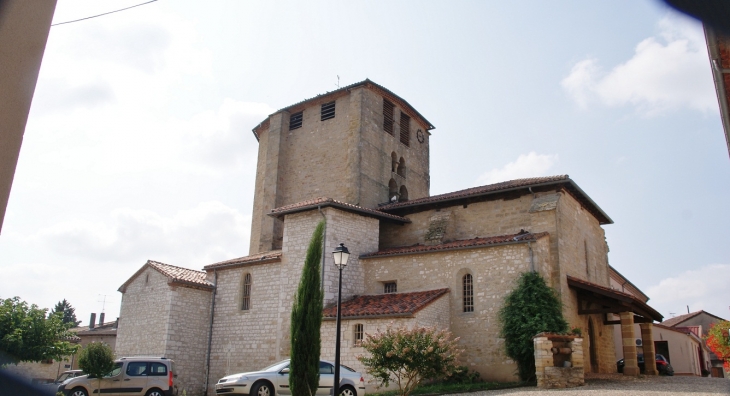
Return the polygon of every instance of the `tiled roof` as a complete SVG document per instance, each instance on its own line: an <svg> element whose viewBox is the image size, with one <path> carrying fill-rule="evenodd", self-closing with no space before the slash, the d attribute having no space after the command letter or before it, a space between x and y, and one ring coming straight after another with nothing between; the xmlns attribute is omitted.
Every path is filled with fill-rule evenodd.
<svg viewBox="0 0 730 396"><path fill-rule="evenodd" d="M277 111L274 114L284 111L288 111L294 108L302 105L308 102L343 93L359 86L364 86L373 90L379 93L383 96L397 103L402 108L406 110L409 115L420 119L426 126L427 130L435 129L433 125L405 100L386 88L366 78L365 80L310 98L301 101L288 106ZM269 117L255 127L252 130L257 140L259 139L258 130L262 126L267 125Z"/></svg>
<svg viewBox="0 0 730 396"><path fill-rule="evenodd" d="M572 196L585 208L597 218L600 224L611 224L613 222L588 195L584 192L566 175L556 175L552 176L518 179L482 186L470 188L453 192L383 205L377 209L381 211L399 213L402 209L409 208L412 210L419 206L425 206L452 201L461 201L471 199L476 197L494 194L514 190L551 185L562 185L567 191Z"/></svg>
<svg viewBox="0 0 730 396"><path fill-rule="evenodd" d="M275 262L281 260L282 254L280 250L270 251L224 261L208 265L203 268L208 270L232 267L255 264Z"/></svg>
<svg viewBox="0 0 730 396"><path fill-rule="evenodd" d="M211 288L214 286L206 280L206 272L171 265L149 260L146 264L156 269L161 273L169 278L171 282L188 284Z"/></svg>
<svg viewBox="0 0 730 396"><path fill-rule="evenodd" d="M101 325L97 325L91 329L87 326L83 326L80 330L74 332L79 336L83 336L106 335L116 335L117 331L116 324L117 324L116 320L111 322L107 322Z"/></svg>
<svg viewBox="0 0 730 396"><path fill-rule="evenodd" d="M618 291L605 286L600 285L568 275L567 276L567 282L569 287L592 295L600 295L607 306L610 301L624 310L631 311L644 317L656 321L660 321L664 318L660 313L640 299L630 294Z"/></svg>
<svg viewBox="0 0 730 396"><path fill-rule="evenodd" d="M418 244L410 246L388 248L375 252L361 255L360 258L371 258L389 256L424 253L482 247L485 246L518 243L533 241L548 235L548 232L534 233L521 233L506 235L455 241L434 245L422 245Z"/></svg>
<svg viewBox="0 0 730 396"><path fill-rule="evenodd" d="M149 266L168 278L168 283L175 283L190 287L210 289L214 288L213 284L207 281L205 272L171 265L158 262L149 259L144 265L121 286L118 290L123 293L126 291L126 287Z"/></svg>
<svg viewBox="0 0 730 396"><path fill-rule="evenodd" d="M690 313L686 314L677 316L666 320L660 323L665 326L673 327L681 323L701 314L708 315L721 321L727 320L712 314L703 310L699 310L701 311L697 311Z"/></svg>
<svg viewBox="0 0 730 396"><path fill-rule="evenodd" d="M272 209L269 215L277 217L287 214L310 210L320 207L335 207L343 210L378 218L390 220L402 223L410 223L409 219L399 216L339 201L331 198L320 197L314 199L283 206L278 208Z"/></svg>
<svg viewBox="0 0 730 396"><path fill-rule="evenodd" d="M342 309L341 316L344 318L367 317L390 316L411 316L434 301L441 296L449 292L449 288L415 292L397 293L358 296L342 303ZM324 318L335 318L337 310L336 305L324 309L323 314Z"/></svg>

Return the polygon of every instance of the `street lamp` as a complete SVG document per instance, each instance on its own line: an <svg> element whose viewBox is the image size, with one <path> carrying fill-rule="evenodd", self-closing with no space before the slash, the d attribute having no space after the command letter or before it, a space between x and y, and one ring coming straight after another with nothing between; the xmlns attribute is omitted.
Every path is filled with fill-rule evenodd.
<svg viewBox="0 0 730 396"><path fill-rule="evenodd" d="M335 362L334 384L333 389L333 396L339 396L340 370L340 344L341 322L341 303L342 281L342 271L346 266L350 254L348 249L344 246L344 242L333 251L334 263L339 271L338 294L336 324L336 339Z"/></svg>

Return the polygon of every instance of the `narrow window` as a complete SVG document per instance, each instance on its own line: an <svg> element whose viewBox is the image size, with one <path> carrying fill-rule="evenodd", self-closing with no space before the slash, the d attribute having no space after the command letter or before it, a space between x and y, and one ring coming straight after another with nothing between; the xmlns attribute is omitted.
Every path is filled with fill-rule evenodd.
<svg viewBox="0 0 730 396"><path fill-rule="evenodd" d="M353 329L354 335L353 340L354 338L354 346L360 346L364 338L364 325L362 324L355 324Z"/></svg>
<svg viewBox="0 0 730 396"><path fill-rule="evenodd" d="M393 130L394 122L394 107L393 103L389 102L388 100L384 99L383 104L383 117L384 115L383 127L384 131L392 135L394 134Z"/></svg>
<svg viewBox="0 0 730 396"><path fill-rule="evenodd" d="M289 130L294 130L302 127L303 119L303 111L301 111L290 115Z"/></svg>
<svg viewBox="0 0 730 396"><path fill-rule="evenodd" d="M405 178L406 176L406 170L405 161L403 157L401 157L397 167L397 174Z"/></svg>
<svg viewBox="0 0 730 396"><path fill-rule="evenodd" d="M244 277L242 293L242 300L241 309L245 311L250 309L250 303L251 285L252 283L251 278L251 274L247 273Z"/></svg>
<svg viewBox="0 0 730 396"><path fill-rule="evenodd" d="M410 117L401 112L400 121L400 142L409 147L410 139Z"/></svg>
<svg viewBox="0 0 730 396"><path fill-rule="evenodd" d="M466 274L463 278L463 312L474 312L473 284L473 279L471 274Z"/></svg>
<svg viewBox="0 0 730 396"><path fill-rule="evenodd" d="M400 188L399 197L399 201L403 202L408 200L408 191L405 185L402 185Z"/></svg>
<svg viewBox="0 0 730 396"><path fill-rule="evenodd" d="M335 101L327 103L321 105L321 121L327 120L335 117Z"/></svg>
<svg viewBox="0 0 730 396"><path fill-rule="evenodd" d="M396 172L398 165L398 157L396 153L392 151L391 156L391 172Z"/></svg>
<svg viewBox="0 0 730 396"><path fill-rule="evenodd" d="M384 293L387 294L392 293L396 293L397 291L397 283L395 282L387 282L385 283L384 284Z"/></svg>

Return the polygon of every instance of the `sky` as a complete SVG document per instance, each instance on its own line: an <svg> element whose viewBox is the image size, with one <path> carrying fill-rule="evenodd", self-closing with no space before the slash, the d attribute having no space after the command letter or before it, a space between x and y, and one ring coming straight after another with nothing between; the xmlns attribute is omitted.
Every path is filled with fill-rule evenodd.
<svg viewBox="0 0 730 396"><path fill-rule="evenodd" d="M149 259L193 269L248 253L257 145L251 129L277 109L368 77L404 98L437 127L431 135L431 195L522 177L568 174L616 223L605 226L610 264L652 298L648 303L667 318L699 309L730 319L730 250L727 238L730 215L730 166L701 25L654 0L592 1L307 1L160 1L97 18L51 27L0 239L0 298L16 297L49 309L65 297L75 308L78 319L88 323L89 314L104 312L110 321L118 316L122 295L116 290ZM138 4L141 0L58 0L54 23L78 19Z"/></svg>

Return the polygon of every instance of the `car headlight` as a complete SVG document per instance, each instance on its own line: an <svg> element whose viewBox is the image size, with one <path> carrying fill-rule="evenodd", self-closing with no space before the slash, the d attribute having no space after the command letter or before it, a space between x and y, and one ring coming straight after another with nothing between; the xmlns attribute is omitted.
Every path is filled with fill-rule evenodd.
<svg viewBox="0 0 730 396"><path fill-rule="evenodd" d="M226 383L229 382L234 382L242 380L248 380L248 377L247 377L243 375L235 375L233 376L227 377L225 381Z"/></svg>

